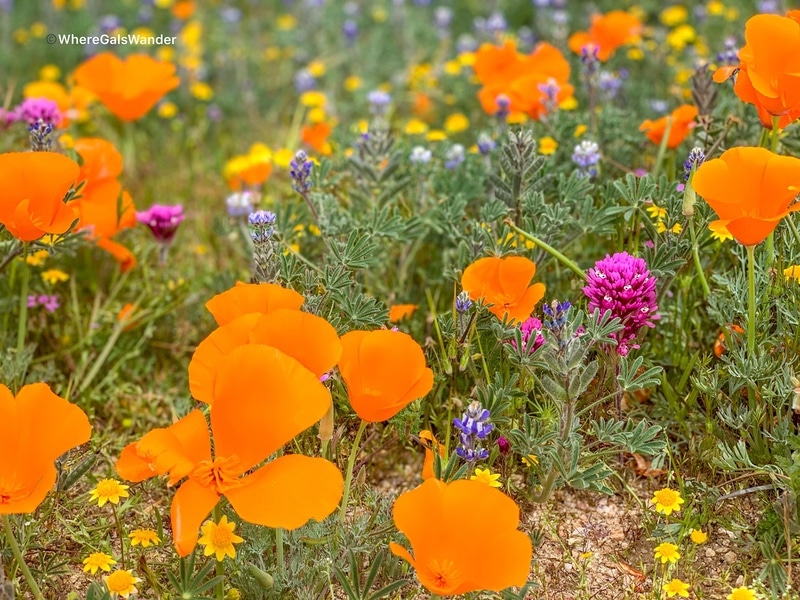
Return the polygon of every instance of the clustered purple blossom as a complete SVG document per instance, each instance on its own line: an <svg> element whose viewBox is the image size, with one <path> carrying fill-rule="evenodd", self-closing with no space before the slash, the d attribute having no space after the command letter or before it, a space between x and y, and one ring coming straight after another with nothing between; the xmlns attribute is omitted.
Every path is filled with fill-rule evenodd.
<svg viewBox="0 0 800 600"><path fill-rule="evenodd" d="M392 99L390 94L382 90L373 90L367 94L367 100L370 106L370 112L376 116L383 116L387 111Z"/></svg>
<svg viewBox="0 0 800 600"><path fill-rule="evenodd" d="M727 37L724 42L723 50L716 55L717 62L721 65L738 65L740 61L739 60L737 42L736 38L732 37Z"/></svg>
<svg viewBox="0 0 800 600"><path fill-rule="evenodd" d="M691 175L692 171L696 169L699 165L703 163L706 157L702 148L693 147L684 163L684 181L688 181Z"/></svg>
<svg viewBox="0 0 800 600"><path fill-rule="evenodd" d="M185 218L182 205L164 205L154 204L148 210L141 212L137 211L136 214L137 221L148 226L156 240L166 246L172 241L180 224Z"/></svg>
<svg viewBox="0 0 800 600"><path fill-rule="evenodd" d="M12 110L6 110L0 109L0 124L7 127L16 122L24 122L30 126L36 125L40 121L55 127L62 121L62 114L56 102L47 98L28 98L24 100Z"/></svg>
<svg viewBox="0 0 800 600"><path fill-rule="evenodd" d="M299 150L290 163L290 176L293 182L293 187L298 193L303 194L307 193L313 184L310 179L313 163L303 150Z"/></svg>
<svg viewBox="0 0 800 600"><path fill-rule="evenodd" d="M555 110L558 106L558 95L561 89L557 81L551 77L546 82L538 84L537 89L542 95L541 100L545 110L549 113Z"/></svg>
<svg viewBox="0 0 800 600"><path fill-rule="evenodd" d="M538 318L530 317L521 323L519 327L521 331L522 345L522 351L531 354L543 345L546 341L541 332L543 327L542 323ZM511 339L510 343L517 351L517 344L515 339Z"/></svg>
<svg viewBox="0 0 800 600"><path fill-rule="evenodd" d="M463 145L459 144L455 144L448 149L445 157L446 161L444 167L449 170L455 169L465 161L465 149Z"/></svg>
<svg viewBox="0 0 800 600"><path fill-rule="evenodd" d="M485 133L481 133L478 138L477 142L477 146L480 154L485 156L491 153L496 147L496 142L489 135Z"/></svg>
<svg viewBox="0 0 800 600"><path fill-rule="evenodd" d="M56 295L28 295L27 300L27 308L34 308L40 306L50 313L54 313L60 307L60 303Z"/></svg>
<svg viewBox="0 0 800 600"><path fill-rule="evenodd" d="M497 108L495 115L500 121L504 123L508 117L510 113L510 109L511 101L508 96L504 94L500 94L496 97L495 101Z"/></svg>
<svg viewBox="0 0 800 600"><path fill-rule="evenodd" d="M597 170L596 166L599 162L601 157L598 144L595 141L586 140L575 146L572 158L573 162L579 167L579 171L582 176L593 177L597 175Z"/></svg>
<svg viewBox="0 0 800 600"><path fill-rule="evenodd" d="M36 123L29 125L29 136L31 148L33 152L50 151L53 141L52 137L53 129L53 125L40 119Z"/></svg>
<svg viewBox="0 0 800 600"><path fill-rule="evenodd" d="M248 216L248 221L251 228L251 238L256 245L262 245L268 243L274 233L274 227L277 218L274 212L263 210L259 210L252 213Z"/></svg>
<svg viewBox="0 0 800 600"><path fill-rule="evenodd" d="M610 335L617 341L616 351L621 356L626 356L631 348L639 348L637 344L633 343L642 326L655 327L654 321L660 318L656 301L656 278L650 274L644 259L633 257L625 251L604 258L596 263L587 276L588 285L582 289L588 300L588 311L593 312L596 308L603 314L610 311L610 316L621 320L623 329Z"/></svg>
<svg viewBox="0 0 800 600"><path fill-rule="evenodd" d="M460 314L464 314L468 312L472 305L472 301L467 291L463 291L456 296L455 304L456 310Z"/></svg>
<svg viewBox="0 0 800 600"><path fill-rule="evenodd" d="M473 401L469 405L461 418L455 418L452 423L459 432L460 442L455 451L459 457L468 462L475 462L488 459L489 451L480 445L485 440L493 429L494 425L490 423L490 411L483 408L479 401Z"/></svg>
<svg viewBox="0 0 800 600"><path fill-rule="evenodd" d="M253 211L254 206L258 199L258 195L254 192L245 190L247 191L235 192L226 198L226 206L229 216L234 217L239 217L248 215Z"/></svg>

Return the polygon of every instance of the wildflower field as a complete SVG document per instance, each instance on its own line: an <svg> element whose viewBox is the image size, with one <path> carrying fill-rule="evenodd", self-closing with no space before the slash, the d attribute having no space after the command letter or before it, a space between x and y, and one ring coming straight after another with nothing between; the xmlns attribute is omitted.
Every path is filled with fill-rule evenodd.
<svg viewBox="0 0 800 600"><path fill-rule="evenodd" d="M800 599L800 225L800 3L776 0L0 0L0 600L202 599L394 600L454 597L472 599Z"/></svg>

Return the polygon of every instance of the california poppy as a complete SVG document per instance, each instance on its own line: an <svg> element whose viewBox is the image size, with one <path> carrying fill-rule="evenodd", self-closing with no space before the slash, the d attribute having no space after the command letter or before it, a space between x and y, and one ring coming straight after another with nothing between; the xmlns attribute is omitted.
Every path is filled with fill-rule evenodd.
<svg viewBox="0 0 800 600"><path fill-rule="evenodd" d="M281 308L292 309L299 309L304 301L303 296L293 290L269 283L249 284L238 281L234 287L213 297L205 306L214 317L218 325L223 326L239 316L250 313L267 313Z"/></svg>
<svg viewBox="0 0 800 600"><path fill-rule="evenodd" d="M57 473L54 463L63 453L90 440L91 428L87 416L81 409L53 393L47 384L41 383L22 386L16 398L7 387L0 383L0 514L17 514L34 512L56 482Z"/></svg>
<svg viewBox="0 0 800 600"><path fill-rule="evenodd" d="M790 205L800 190L800 159L777 155L763 148L755 147L738 147L725 151L720 158L705 161L697 170L692 181L695 191L706 200L719 217L717 224L724 225L733 237L746 247L759 244L773 232L780 220L791 212L800 209L800 204Z"/></svg>
<svg viewBox="0 0 800 600"><path fill-rule="evenodd" d="M314 375L294 359L272 347L250 344L235 349L221 361L215 388L215 401L210 413L211 437L201 412L195 411L157 436L149 434L123 452L118 465L120 476L140 480L152 475L168 473L173 484L187 474L189 478L179 487L172 501L171 518L175 546L180 556L186 556L194 550L200 526L224 494L241 518L254 524L291 529L299 528L310 519L322 520L336 508L342 495L343 481L340 471L328 460L293 454L284 455L245 475L297 435L318 421L327 411L331 401L329 392ZM213 435L214 457L210 452Z"/></svg>
<svg viewBox="0 0 800 600"><path fill-rule="evenodd" d="M681 144L695 125L694 121L698 114L698 107L691 105L682 105L673 111L669 116L665 116L654 121L647 119L641 125L639 130L645 132L649 140L655 144L660 145L663 139L669 119L671 119L670 131L667 142L667 147L673 149Z"/></svg>
<svg viewBox="0 0 800 600"><path fill-rule="evenodd" d="M446 446L438 442L433 433L429 430L422 430L418 436L425 449L425 453L421 478L425 480L435 477L434 464L434 452L444 458Z"/></svg>
<svg viewBox="0 0 800 600"><path fill-rule="evenodd" d="M62 234L68 230L76 218L72 207L64 203L64 198L78 178L80 169L77 163L63 155L49 152L0 153L0 187L3 197L0 207L0 221L14 237L26 242L36 240L47 234Z"/></svg>
<svg viewBox="0 0 800 600"><path fill-rule="evenodd" d="M175 75L176 68L174 64L157 60L142 54L129 55L124 61L108 51L97 54L80 65L74 73L74 78L78 85L90 90L115 115L124 121L134 121L145 115L165 94L178 86L181 80Z"/></svg>
<svg viewBox="0 0 800 600"><path fill-rule="evenodd" d="M513 322L524 321L529 317L535 306L544 296L545 286L541 283L529 285L536 271L536 264L524 257L512 256L504 258L490 257L477 260L465 269L461 281L462 289L468 292L472 300L482 299L489 307L489 311L501 319L507 317Z"/></svg>
<svg viewBox="0 0 800 600"><path fill-rule="evenodd" d="M415 312L419 305L411 304L399 304L390 306L389 311L389 322L397 322L402 320L407 317L410 317Z"/></svg>
<svg viewBox="0 0 800 600"><path fill-rule="evenodd" d="M301 135L302 142L315 150L319 153L325 155L331 154L332 148L328 139L332 131L332 126L326 122L322 122L314 124L302 126Z"/></svg>
<svg viewBox="0 0 800 600"><path fill-rule="evenodd" d="M528 535L517 529L519 522L519 508L513 500L498 490L480 481L459 480L448 483L435 479L429 479L417 488L401 495L394 504L393 517L398 530L409 539L414 555L401 545L391 542L390 549L392 553L408 561L415 569L420 583L434 595L458 595L481 590L500 591L511 586L523 586L528 578L532 556L532 544ZM480 523L480 534L466 524Z"/></svg>
<svg viewBox="0 0 800 600"><path fill-rule="evenodd" d="M539 43L530 55L519 54L514 43L509 41L502 46L484 44L476 53L474 68L476 76L483 86L478 95L480 101L486 113L493 114L499 111L498 100L502 95L508 103L507 110L511 113L525 113L537 120L548 111L548 101L558 104L573 97L574 87L569 83L570 69L568 61L558 49L547 43ZM555 97L549 98L549 94Z"/></svg>
<svg viewBox="0 0 800 600"><path fill-rule="evenodd" d="M221 359L237 347L251 343L271 346L296 359L318 378L332 369L341 356L342 346L336 331L326 320L318 316L293 309L279 309L266 313L252 313L243 315L218 328L199 344L191 359L189 367L189 384L193 397L201 401L211 403L214 399L214 387Z"/></svg>
<svg viewBox="0 0 800 600"><path fill-rule="evenodd" d="M636 41L642 29L642 25L638 18L627 12L619 10L614 10L604 15L596 14L592 16L591 23L589 30L574 33L568 40L569 48L577 54L582 54L586 48L589 53L596 49L597 57L602 63L609 59L620 46Z"/></svg>
<svg viewBox="0 0 800 600"><path fill-rule="evenodd" d="M409 335L399 331L377 330L373 331L352 331L341 337L343 351L338 364L339 370L346 385L350 402L354 410L365 422L380 422L389 419L413 401L426 395L433 388L433 371L426 366L423 350Z"/></svg>
<svg viewBox="0 0 800 600"><path fill-rule="evenodd" d="M772 127L772 116L780 117L779 126L783 127L800 117L800 22L792 18L766 14L760 14L748 19L745 28L745 44L739 52L740 65L736 67L723 67L715 72L714 79L719 82L736 73L734 89L741 100L756 105L763 126Z"/></svg>
<svg viewBox="0 0 800 600"><path fill-rule="evenodd" d="M95 239L110 238L122 230L136 225L135 207L129 193L123 189L117 178L121 175L123 166L121 155L111 143L101 138L82 138L75 141L74 148L82 158L82 164L79 179L84 182L80 197L69 204L74 208L79 219L78 228L88 230ZM128 256L124 256L121 262L123 270L130 267ZM111 252L114 257L119 255L115 252Z"/></svg>

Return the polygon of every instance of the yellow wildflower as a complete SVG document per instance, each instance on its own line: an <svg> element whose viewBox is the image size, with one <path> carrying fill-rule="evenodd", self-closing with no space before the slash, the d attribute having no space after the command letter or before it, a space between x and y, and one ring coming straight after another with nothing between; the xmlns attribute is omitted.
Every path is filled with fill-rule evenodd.
<svg viewBox="0 0 800 600"><path fill-rule="evenodd" d="M681 556L676 545L668 542L664 542L655 548L655 559L660 559L662 563L675 563Z"/></svg>
<svg viewBox="0 0 800 600"><path fill-rule="evenodd" d="M36 267L41 266L49 256L49 252L46 250L39 250L27 256L25 260L27 264Z"/></svg>
<svg viewBox="0 0 800 600"><path fill-rule="evenodd" d="M57 81L61 75L61 71L58 66L52 64L48 64L39 69L39 78L44 81Z"/></svg>
<svg viewBox="0 0 800 600"><path fill-rule="evenodd" d="M452 134L462 132L469 128L469 120L463 113L456 113L448 116L444 124L444 128L446 132Z"/></svg>
<svg viewBox="0 0 800 600"><path fill-rule="evenodd" d="M198 541L199 544L205 546L204 551L204 556L210 556L215 553L217 561L221 561L227 556L231 558L235 558L235 551L234 544L243 543L244 539L233 533L236 524L232 522L228 522L227 517L223 515L218 524L210 520L205 522L201 529L203 535Z"/></svg>
<svg viewBox="0 0 800 600"><path fill-rule="evenodd" d="M689 593L690 585L678 579L672 579L662 588L668 597L672 597L677 596L685 598L689 598Z"/></svg>
<svg viewBox="0 0 800 600"><path fill-rule="evenodd" d="M733 589L731 593L727 596L727 600L756 600L756 596L754 592L749 588L745 586L741 586L741 587Z"/></svg>
<svg viewBox="0 0 800 600"><path fill-rule="evenodd" d="M444 131L440 130L431 130L427 135L427 141L442 141L447 139L447 135Z"/></svg>
<svg viewBox="0 0 800 600"><path fill-rule="evenodd" d="M90 500L98 502L100 508L109 502L115 505L119 503L120 498L130 497L128 491L129 486L121 484L117 479L102 479L90 493L91 495Z"/></svg>
<svg viewBox="0 0 800 600"><path fill-rule="evenodd" d="M85 559L82 561L84 566L83 571L94 575L99 569L110 573L110 567L117 562L110 556L104 553L96 552L91 554Z"/></svg>
<svg viewBox="0 0 800 600"><path fill-rule="evenodd" d="M659 16L660 21L665 25L669 27L674 27L688 20L688 11L684 5L673 5L662 10Z"/></svg>
<svg viewBox="0 0 800 600"><path fill-rule="evenodd" d="M158 536L156 531L149 529L136 529L131 532L128 537L131 539L131 546L141 545L143 549L152 545L156 546L160 544L160 539Z"/></svg>
<svg viewBox="0 0 800 600"><path fill-rule="evenodd" d="M728 230L726 226L720 221L715 221L709 224L709 228L711 231L711 237L721 242L728 240L732 240L733 238L732 234Z"/></svg>
<svg viewBox="0 0 800 600"><path fill-rule="evenodd" d="M558 146L558 142L553 138L549 136L545 136L538 140L538 152L543 155L551 155L557 150Z"/></svg>
<svg viewBox="0 0 800 600"><path fill-rule="evenodd" d="M704 543L708 540L708 535L704 532L702 530L692 529L690 533L690 538L692 542L699 545Z"/></svg>
<svg viewBox="0 0 800 600"><path fill-rule="evenodd" d="M307 69L311 75L317 78L324 76L326 72L326 66L322 61L318 60L314 60L307 65Z"/></svg>
<svg viewBox="0 0 800 600"><path fill-rule="evenodd" d="M65 282L69 280L69 275L60 270L56 269L50 269L43 272L42 271L41 276L44 282L53 285L60 282Z"/></svg>
<svg viewBox="0 0 800 600"><path fill-rule="evenodd" d="M538 457L534 454L530 454L521 458L522 463L529 467L533 467L534 465L538 465L539 463Z"/></svg>
<svg viewBox="0 0 800 600"><path fill-rule="evenodd" d="M303 92L300 97L300 102L304 107L313 108L324 107L327 102L327 98L324 93L314 90Z"/></svg>
<svg viewBox="0 0 800 600"><path fill-rule="evenodd" d="M191 84L190 88L190 92L194 98L203 101L208 101L212 99L214 94L213 90L210 85L202 81L198 81Z"/></svg>
<svg viewBox="0 0 800 600"><path fill-rule="evenodd" d="M491 487L500 488L502 485L499 480L501 475L491 473L490 469L485 469L475 468L475 474L470 477L470 480L479 481L488 485Z"/></svg>
<svg viewBox="0 0 800 600"><path fill-rule="evenodd" d="M276 21L276 25L279 30L287 31L295 28L297 24L296 18L290 14L282 14L277 17Z"/></svg>
<svg viewBox="0 0 800 600"><path fill-rule="evenodd" d="M132 594L137 594L137 589L135 586L141 579L134 577L130 571L119 570L103 578L112 598L122 597L127 598Z"/></svg>
<svg viewBox="0 0 800 600"><path fill-rule="evenodd" d="M171 119L176 115L178 111L178 107L174 103L166 101L159 104L157 111L158 116L164 119Z"/></svg>
<svg viewBox="0 0 800 600"><path fill-rule="evenodd" d="M409 135L420 135L426 133L428 130L428 125L424 122L418 119L412 119L408 121L405 127L405 133Z"/></svg>
<svg viewBox="0 0 800 600"><path fill-rule="evenodd" d="M669 516L672 512L677 512L681 510L680 505L684 503L684 501L679 492L668 488L664 488L655 492L651 501L656 511Z"/></svg>
<svg viewBox="0 0 800 600"><path fill-rule="evenodd" d="M362 79L355 75L353 75L346 78L344 82L344 86L345 90L350 92L355 91L362 87L363 83Z"/></svg>

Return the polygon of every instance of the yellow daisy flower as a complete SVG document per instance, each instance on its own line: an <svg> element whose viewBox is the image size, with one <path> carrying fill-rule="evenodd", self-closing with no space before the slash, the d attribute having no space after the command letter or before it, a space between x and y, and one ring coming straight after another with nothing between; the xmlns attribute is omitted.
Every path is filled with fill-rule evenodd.
<svg viewBox="0 0 800 600"><path fill-rule="evenodd" d="M726 226L718 221L716 221L709 224L709 229L711 232L711 236L712 238L721 242L734 239L732 234L728 230Z"/></svg>
<svg viewBox="0 0 800 600"><path fill-rule="evenodd" d="M39 250L27 256L25 260L27 264L36 267L41 266L49 256L49 252L46 250Z"/></svg>
<svg viewBox="0 0 800 600"><path fill-rule="evenodd" d="M745 586L741 586L741 587L733 589L731 593L727 596L727 600L756 600L756 596L754 592L749 588Z"/></svg>
<svg viewBox="0 0 800 600"><path fill-rule="evenodd" d="M128 537L131 539L131 546L141 545L143 549L152 545L156 546L160 544L160 539L158 536L156 531L149 529L136 529L131 532Z"/></svg>
<svg viewBox="0 0 800 600"><path fill-rule="evenodd" d="M690 533L690 538L692 542L699 545L705 543L708 539L708 535L701 530L692 529Z"/></svg>
<svg viewBox="0 0 800 600"><path fill-rule="evenodd" d="M666 584L662 588L668 597L680 596L681 597L688 598L690 585L678 579L673 579Z"/></svg>
<svg viewBox="0 0 800 600"><path fill-rule="evenodd" d="M91 501L98 501L98 506L103 507L108 501L115 505L119 503L120 498L124 498L129 496L128 490L129 486L121 484L117 479L102 479L91 492Z"/></svg>
<svg viewBox="0 0 800 600"><path fill-rule="evenodd" d="M49 270L42 272L41 276L44 282L52 285L61 282L65 282L69 280L69 275L57 269L49 269Z"/></svg>
<svg viewBox="0 0 800 600"><path fill-rule="evenodd" d="M491 487L499 488L503 485L499 482L500 476L499 474L494 474L488 469L484 469L476 468L475 474L470 477L470 480L479 481L488 485Z"/></svg>
<svg viewBox="0 0 800 600"><path fill-rule="evenodd" d="M122 597L127 599L131 594L135 594L138 590L135 586L141 579L134 577L130 571L118 570L108 576L104 576L104 581L111 595L112 598Z"/></svg>
<svg viewBox="0 0 800 600"><path fill-rule="evenodd" d="M675 563L681 556L676 545L665 541L655 548L655 559L660 559L662 563Z"/></svg>
<svg viewBox="0 0 800 600"><path fill-rule="evenodd" d="M539 138L538 143L538 152L543 155L551 155L557 150L558 146L558 142L553 138L549 136Z"/></svg>
<svg viewBox="0 0 800 600"><path fill-rule="evenodd" d="M680 505L684 503L684 501L681 497L679 492L668 488L655 491L651 502L654 506L656 511L667 515L681 510Z"/></svg>
<svg viewBox="0 0 800 600"><path fill-rule="evenodd" d="M201 529L203 535L198 541L199 544L205 546L204 551L204 556L210 556L215 553L217 561L221 561L227 556L231 558L235 558L235 551L234 544L240 543L245 540L233 533L236 524L228 521L226 516L222 516L219 523L210 520L205 522Z"/></svg>
<svg viewBox="0 0 800 600"><path fill-rule="evenodd" d="M85 559L82 561L84 566L83 571L95 574L99 569L110 573L110 567L117 562L110 556L104 553L97 552L91 554Z"/></svg>

